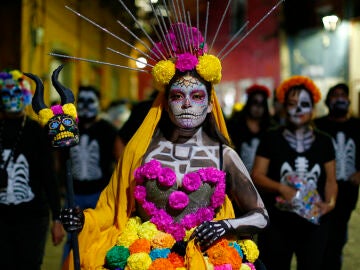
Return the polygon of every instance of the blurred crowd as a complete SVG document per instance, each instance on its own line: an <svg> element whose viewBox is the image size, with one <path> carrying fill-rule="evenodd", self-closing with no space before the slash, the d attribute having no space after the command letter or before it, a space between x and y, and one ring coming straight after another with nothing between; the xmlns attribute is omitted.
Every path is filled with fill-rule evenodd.
<svg viewBox="0 0 360 270"><path fill-rule="evenodd" d="M314 118L314 108L320 100L318 88L309 77L295 76L284 81L274 92L264 85L254 84L246 89L246 101L240 110L236 110L225 120L233 148L239 155L264 201L271 220L270 227L257 237L261 260L268 269L285 269L295 253L299 269L313 269L314 264L320 269L341 269L343 249L348 239L348 224L357 202L360 179L360 120L350 112L349 86L343 82L329 88L324 100L329 112L325 115ZM65 242L63 261L71 248L71 235L62 243L65 233L58 219L60 208L67 205L65 182L65 162L68 157L71 161L75 200L75 204L82 209L94 208L103 189L108 183L119 158L145 117L158 93L154 91L148 99L134 103L124 100L113 102L106 110L100 107L100 91L95 87L82 85L77 89L76 106L78 115L79 143L70 149L69 156L65 156L49 147L44 130L31 116L27 107L31 102L33 91L26 75L17 70L0 72L0 173L0 231L1 235L0 252L0 269L8 269L18 261L18 269L40 269L43 258L47 233L50 227L54 246ZM288 204L296 205L295 209Z"/></svg>

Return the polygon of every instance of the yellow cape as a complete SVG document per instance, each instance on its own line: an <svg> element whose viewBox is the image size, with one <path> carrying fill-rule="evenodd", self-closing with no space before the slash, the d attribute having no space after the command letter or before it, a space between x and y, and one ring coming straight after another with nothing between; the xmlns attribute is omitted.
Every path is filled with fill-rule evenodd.
<svg viewBox="0 0 360 270"><path fill-rule="evenodd" d="M122 156L119 161L108 185L101 194L99 200L95 209L88 209L84 211L85 217L85 223L83 228L78 237L81 269L91 270L96 269L102 269L105 262L105 256L108 250L115 245L118 237L124 228L126 223L135 209L135 201L133 196L134 180L133 171L141 165L142 159L145 152L149 145L155 129L160 119L165 103L165 97L161 91L158 95L142 124L127 145ZM188 245L185 258L189 269L206 269L205 262L203 257L198 247L191 241ZM212 91L212 98L213 108L212 112L220 130L225 137L229 139L221 108L217 99L214 89ZM234 218L233 206L227 196L225 201L215 219ZM62 269L74 269L73 256L71 252Z"/></svg>

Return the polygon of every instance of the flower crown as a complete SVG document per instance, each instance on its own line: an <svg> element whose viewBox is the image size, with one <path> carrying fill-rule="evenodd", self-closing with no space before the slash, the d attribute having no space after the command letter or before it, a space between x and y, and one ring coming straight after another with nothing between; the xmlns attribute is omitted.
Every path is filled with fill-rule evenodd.
<svg viewBox="0 0 360 270"><path fill-rule="evenodd" d="M199 30L194 27L190 27L183 23L172 24L171 29L165 37L163 41L157 42L152 50L152 54L156 57L162 57L167 60L161 60L153 67L152 71L155 87L162 91L166 85L168 85L178 69L181 72L191 71L195 69L200 76L205 80L213 84L216 84L220 82L222 76L221 71L222 69L220 60L214 55L207 54L207 46L204 42L204 39ZM182 36L189 37L186 39L182 38Z"/></svg>
<svg viewBox="0 0 360 270"><path fill-rule="evenodd" d="M271 92L269 88L263 85L255 84L246 89L246 94L249 95L252 93L257 92L261 92L265 94L267 98L269 98L271 94Z"/></svg>
<svg viewBox="0 0 360 270"><path fill-rule="evenodd" d="M18 70L11 70L7 72L0 72L0 90L5 89L10 89L16 87L20 88L21 89L24 100L24 104L28 105L31 102L32 94L30 82L25 79L25 75L21 72Z"/></svg>
<svg viewBox="0 0 360 270"><path fill-rule="evenodd" d="M295 87L303 87L307 90L309 91L312 96L314 103L317 103L321 98L321 93L319 89L312 80L309 77L297 75L286 80L280 84L276 91L276 95L278 100L282 103L284 103L286 94L289 90Z"/></svg>

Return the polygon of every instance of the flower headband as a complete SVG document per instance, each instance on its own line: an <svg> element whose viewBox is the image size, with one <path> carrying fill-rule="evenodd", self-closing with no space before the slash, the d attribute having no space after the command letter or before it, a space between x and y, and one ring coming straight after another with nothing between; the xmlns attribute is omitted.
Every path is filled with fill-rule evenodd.
<svg viewBox="0 0 360 270"><path fill-rule="evenodd" d="M317 103L321 98L321 93L319 89L312 80L309 77L297 75L286 80L282 83L280 85L277 89L276 91L277 99L282 103L284 103L286 94L289 90L295 87L303 87L307 90L309 91L312 96L314 103Z"/></svg>
<svg viewBox="0 0 360 270"><path fill-rule="evenodd" d="M177 70L184 72L195 69L200 76L205 80L213 84L219 83L222 76L221 71L222 69L220 60L215 55L206 54L207 50L207 46L204 42L204 39L199 30L194 27L189 27L185 24L179 23L177 24L173 24L170 31L165 37L163 41L156 43L152 51L155 57L160 55L168 60L161 60L153 67L152 71L155 87L162 91L167 84L168 84L175 74ZM189 39L181 39L181 34Z"/></svg>
<svg viewBox="0 0 360 270"><path fill-rule="evenodd" d="M257 92L261 92L265 94L267 98L269 98L271 94L270 89L267 87L263 85L255 84L246 89L246 94L249 95L252 93Z"/></svg>

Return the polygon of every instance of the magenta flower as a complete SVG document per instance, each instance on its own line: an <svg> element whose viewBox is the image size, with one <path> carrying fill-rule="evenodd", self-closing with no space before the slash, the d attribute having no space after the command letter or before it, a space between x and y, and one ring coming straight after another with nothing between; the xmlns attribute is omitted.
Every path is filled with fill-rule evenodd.
<svg viewBox="0 0 360 270"><path fill-rule="evenodd" d="M134 196L137 201L142 204L143 203L145 202L146 196L146 188L144 187L145 186L137 185L134 190Z"/></svg>
<svg viewBox="0 0 360 270"><path fill-rule="evenodd" d="M201 179L198 173L193 172L185 175L182 182L182 185L185 190L189 192L192 192L199 189L201 185Z"/></svg>
<svg viewBox="0 0 360 270"><path fill-rule="evenodd" d="M180 70L182 72L192 70L195 68L198 63L198 58L190 53L186 52L187 53L180 54L177 56L177 60L175 64L176 69Z"/></svg>
<svg viewBox="0 0 360 270"><path fill-rule="evenodd" d="M162 186L169 187L173 186L176 181L176 175L174 171L172 169L165 167L166 168L162 168L161 172L158 179L159 182Z"/></svg>
<svg viewBox="0 0 360 270"><path fill-rule="evenodd" d="M142 174L141 167L137 168L134 172L134 177L137 185L139 185L143 184L144 179Z"/></svg>
<svg viewBox="0 0 360 270"><path fill-rule="evenodd" d="M159 161L155 160L151 160L150 162L146 163L142 166L142 173L146 178L150 180L157 179L162 169L161 167L161 163Z"/></svg>
<svg viewBox="0 0 360 270"><path fill-rule="evenodd" d="M134 175L137 185L134 190L134 196L136 200L143 208L146 213L150 218L150 221L154 223L159 230L169 233L178 241L183 240L187 229L193 228L199 225L205 221L211 221L215 216L215 209L219 207L223 204L225 197L225 173L215 168L206 168L184 175L182 187L184 191L177 190L171 193L169 197L169 203L170 207L177 210L181 210L188 206L190 200L188 196L185 192L191 192L199 189L204 181L214 186L214 191L210 199L209 206L200 208L194 213L190 213L186 215L179 221L175 221L174 217L167 213L166 209L158 208L156 204L146 200L147 191L143 180L149 180L158 181L158 184L165 187L173 186L176 182L176 174L170 168L162 167L161 163L156 160L151 160L134 171Z"/></svg>
<svg viewBox="0 0 360 270"><path fill-rule="evenodd" d="M175 191L171 193L169 197L169 203L170 207L177 210L181 210L185 208L189 203L189 197L184 192L180 191Z"/></svg>
<svg viewBox="0 0 360 270"><path fill-rule="evenodd" d="M231 264L223 264L221 265L216 265L214 266L214 270L231 270L233 269Z"/></svg>
<svg viewBox="0 0 360 270"><path fill-rule="evenodd" d="M213 183L221 182L225 181L225 173L222 171L212 167L208 167L208 168L201 169L197 172L200 174L201 178L204 182Z"/></svg>

